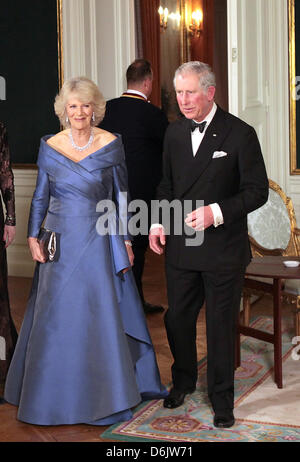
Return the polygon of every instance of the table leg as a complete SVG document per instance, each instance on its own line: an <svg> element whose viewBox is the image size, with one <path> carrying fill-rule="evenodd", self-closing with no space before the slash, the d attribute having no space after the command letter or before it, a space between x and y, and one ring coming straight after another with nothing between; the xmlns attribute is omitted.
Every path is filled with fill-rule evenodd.
<svg viewBox="0 0 300 462"><path fill-rule="evenodd" d="M283 387L282 382L282 330L281 307L281 279L274 279L273 286L274 290L273 297L273 308L274 330L274 369L275 381L279 389Z"/></svg>

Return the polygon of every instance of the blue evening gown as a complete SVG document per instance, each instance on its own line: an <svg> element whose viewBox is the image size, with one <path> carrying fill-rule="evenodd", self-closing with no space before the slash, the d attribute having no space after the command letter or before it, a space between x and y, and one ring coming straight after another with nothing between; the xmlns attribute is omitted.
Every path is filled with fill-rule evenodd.
<svg viewBox="0 0 300 462"><path fill-rule="evenodd" d="M100 235L95 228L101 212L97 212L97 202L106 199L117 199L119 191L127 191L127 176L123 146L119 136L105 147L76 163L46 144L48 137L42 138L38 161L39 172L30 212L28 236L37 237L45 215L45 227L57 233L57 251L54 261L36 265L30 297L16 348L7 377L4 397L8 402L18 406L18 420L40 425L55 425L84 423L96 425L106 425L132 418L131 409L143 400L163 398L167 393L161 382L154 351L147 327L142 306L131 270L123 274L122 269L130 266L122 235Z"/></svg>

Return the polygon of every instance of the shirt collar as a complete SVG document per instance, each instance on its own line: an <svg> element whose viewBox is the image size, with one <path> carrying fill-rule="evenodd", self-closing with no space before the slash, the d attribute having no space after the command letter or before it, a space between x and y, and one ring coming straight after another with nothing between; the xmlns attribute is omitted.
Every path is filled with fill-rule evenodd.
<svg viewBox="0 0 300 462"><path fill-rule="evenodd" d="M129 89L127 89L126 93L136 94L143 97L143 98L147 100L148 99L145 94L144 94L141 92L137 90Z"/></svg>
<svg viewBox="0 0 300 462"><path fill-rule="evenodd" d="M211 122L217 110L217 106L215 102L214 102L211 110L208 114L201 122L206 121L206 123L205 130L206 130L208 126Z"/></svg>

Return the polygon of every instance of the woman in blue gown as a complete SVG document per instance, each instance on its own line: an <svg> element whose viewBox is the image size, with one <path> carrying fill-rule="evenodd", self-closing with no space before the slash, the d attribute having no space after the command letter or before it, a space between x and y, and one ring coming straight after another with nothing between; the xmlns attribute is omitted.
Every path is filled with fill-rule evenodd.
<svg viewBox="0 0 300 462"><path fill-rule="evenodd" d="M105 425L130 419L132 415L131 409L143 400L163 398L167 393L161 382L152 343L147 328L142 307L130 268L133 258L129 236L115 233L100 233L98 224L102 212L101 201L114 200L117 214L119 193L127 190L127 176L121 138L96 127L104 115L105 103L96 85L88 79L83 77L66 81L55 101L55 110L66 129L55 135L42 137L38 159L38 176L29 218L28 240L33 259L37 261L30 297L14 355L8 372L4 397L8 402L18 406L18 420L40 425L82 424ZM44 227L56 234L56 251L53 261L45 261L37 238L44 219ZM118 223L125 218L123 213L116 217Z"/></svg>

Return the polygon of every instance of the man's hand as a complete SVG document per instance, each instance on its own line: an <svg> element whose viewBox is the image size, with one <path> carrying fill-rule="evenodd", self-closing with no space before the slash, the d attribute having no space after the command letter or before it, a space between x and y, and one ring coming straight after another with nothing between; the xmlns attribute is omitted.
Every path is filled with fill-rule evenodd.
<svg viewBox="0 0 300 462"><path fill-rule="evenodd" d="M160 255L163 254L166 241L165 232L164 233L164 228L160 227L156 227L151 230L150 229L149 238L149 245L151 249L152 250L156 253Z"/></svg>
<svg viewBox="0 0 300 462"><path fill-rule="evenodd" d="M202 206L188 214L185 220L186 225L189 226L197 231L202 231L210 226L214 223L214 218L212 210L210 206Z"/></svg>

